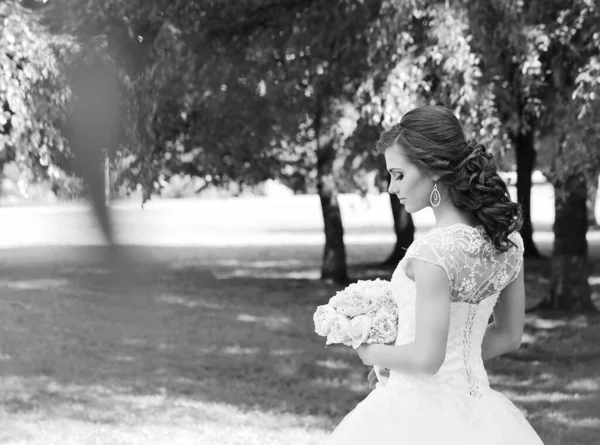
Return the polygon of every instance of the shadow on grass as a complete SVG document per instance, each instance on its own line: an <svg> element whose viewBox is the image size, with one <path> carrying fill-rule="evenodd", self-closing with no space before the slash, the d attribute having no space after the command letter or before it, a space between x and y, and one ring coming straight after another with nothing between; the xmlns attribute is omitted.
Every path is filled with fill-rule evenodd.
<svg viewBox="0 0 600 445"><path fill-rule="evenodd" d="M285 271L319 271L321 246L259 247L242 249L138 247L127 248L132 267L107 263L104 248L65 247L5 250L0 263L3 270L0 327L1 410L12 414L46 413L98 423L137 423L141 418L175 422L183 413L199 422L228 414L215 411L215 404L226 404L242 411L253 410L318 418L313 423L327 430L368 393L366 370L352 349L341 347L324 347L324 341L313 332L312 315L316 306L325 303L341 286L304 278L280 278ZM558 417L565 423L561 433L565 443L583 444L588 435L600 433L598 402L599 377L592 371L600 365L599 327L585 318L558 320L530 314L521 350L488 363L493 386L510 396L552 444ZM527 267L527 292L536 299L548 284L543 264ZM389 277L391 271L357 265L350 267L355 278ZM362 250L364 265L378 257L382 249ZM232 273L243 268L247 274Z"/></svg>
<svg viewBox="0 0 600 445"><path fill-rule="evenodd" d="M39 248L8 252L1 262L8 278L3 279L2 352L5 359L0 367L4 376L19 376L11 384L31 395L26 401L8 396L16 391L4 390L4 409L11 412L49 407L50 399L44 396L48 385L64 389L54 391L51 400L53 409L62 404L68 412L85 401L90 406L84 410L96 421L123 418L116 405L113 416L92 388L99 386L111 395L116 390L141 396L166 392L169 396L232 404L249 409L256 408L310 415L340 416L347 405L357 402L367 391L365 384L366 372L355 355L349 356L343 348L325 349L321 338L312 333L312 312L316 305L324 303L340 287L311 280L233 278L221 279L202 265L206 254L194 249L134 248L128 251L137 260L135 270L115 270L103 261L101 248ZM69 385L80 390L72 392L64 390Z"/></svg>

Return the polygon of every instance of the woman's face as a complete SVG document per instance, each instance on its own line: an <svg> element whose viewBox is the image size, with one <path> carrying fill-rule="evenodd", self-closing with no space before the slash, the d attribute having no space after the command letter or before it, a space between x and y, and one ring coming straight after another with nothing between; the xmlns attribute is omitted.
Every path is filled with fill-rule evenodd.
<svg viewBox="0 0 600 445"><path fill-rule="evenodd" d="M385 152L385 159L387 168L391 175L391 178L388 190L389 193L397 195L400 201L405 206L407 213L415 213L430 205L430 196L434 185L434 181L432 177L424 172L413 163L401 152L401 148L396 145L391 145Z"/></svg>

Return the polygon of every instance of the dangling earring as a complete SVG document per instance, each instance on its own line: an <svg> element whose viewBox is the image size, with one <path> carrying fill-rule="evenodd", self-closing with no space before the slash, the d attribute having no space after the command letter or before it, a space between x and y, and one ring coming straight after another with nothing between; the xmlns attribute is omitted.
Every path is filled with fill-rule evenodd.
<svg viewBox="0 0 600 445"><path fill-rule="evenodd" d="M437 181L434 181L434 187L432 192L430 196L430 202L433 207L436 207L440 205L441 201L441 196L438 190L437 185Z"/></svg>

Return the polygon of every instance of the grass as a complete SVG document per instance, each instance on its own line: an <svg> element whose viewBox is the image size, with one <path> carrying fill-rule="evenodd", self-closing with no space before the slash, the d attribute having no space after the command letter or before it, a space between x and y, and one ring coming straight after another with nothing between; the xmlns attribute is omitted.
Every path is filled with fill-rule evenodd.
<svg viewBox="0 0 600 445"><path fill-rule="evenodd" d="M318 281L322 243L322 220L317 196L264 199L153 201L142 211L131 203L116 203L112 208L120 239L128 242L127 255L136 260L133 268L108 260L100 239L87 209L77 206L1 208L0 231L7 235L0 240L0 445L93 444L108 445L267 444L305 445L320 443L348 411L368 393L366 370L353 352L343 347L324 347L323 339L313 333L312 314L316 305L326 302L338 287ZM600 366L599 321L560 317L553 314L530 314L521 350L487 363L493 386L510 397L522 409L547 444L595 445L600 434L600 378L594 370ZM385 277L391 273L370 265L382 260L393 239L388 197L383 195L364 201L348 195L340 198L352 277L358 278ZM547 186L533 189L536 242L548 254L552 201ZM547 264L528 261L526 268L529 303L534 304L546 291L550 274ZM431 224L431 216L423 212L414 219L418 228ZM600 294L600 264L594 263L594 290ZM597 232L590 246L591 255L600 258Z"/></svg>
<svg viewBox="0 0 600 445"><path fill-rule="evenodd" d="M0 282L0 444L54 444L147 444L318 444L367 392L366 370L352 351L343 347L325 347L312 328L312 314L316 305L324 303L338 287L311 279L318 272L321 246L251 246L244 248L129 247L127 254L136 260L135 269L124 269L102 261L102 247L39 247L4 250L0 264L4 277ZM597 320L529 314L524 344L518 352L487 363L493 386L511 398L526 414L547 445L592 445L600 435L600 378L595 370L600 366L600 326ZM548 286L546 265L530 263L526 282L531 303L536 301ZM348 256L369 263L380 257L383 246L348 245ZM354 277L385 276L390 272L366 269L355 262L350 270ZM594 275L600 275L600 263L595 263Z"/></svg>

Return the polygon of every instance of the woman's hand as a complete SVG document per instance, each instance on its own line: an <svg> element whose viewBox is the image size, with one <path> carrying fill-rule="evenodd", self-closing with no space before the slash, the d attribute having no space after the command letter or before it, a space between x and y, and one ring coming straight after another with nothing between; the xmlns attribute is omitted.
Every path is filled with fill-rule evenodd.
<svg viewBox="0 0 600 445"><path fill-rule="evenodd" d="M363 363L368 366L375 365L374 360L374 350L377 345L371 344L363 344L356 349L356 350Z"/></svg>
<svg viewBox="0 0 600 445"><path fill-rule="evenodd" d="M369 373L367 378L368 378L370 388L375 388L376 384L379 380L376 373L374 368L372 368ZM382 368L379 372L380 376L383 378L388 379L390 375L390 370L386 368Z"/></svg>

